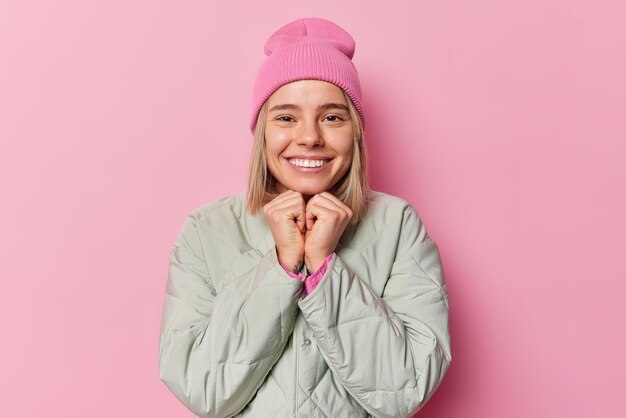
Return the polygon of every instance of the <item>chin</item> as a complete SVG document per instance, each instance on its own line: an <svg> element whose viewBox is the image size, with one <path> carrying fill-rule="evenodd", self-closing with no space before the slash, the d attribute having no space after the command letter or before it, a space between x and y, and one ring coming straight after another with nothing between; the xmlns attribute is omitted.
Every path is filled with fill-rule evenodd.
<svg viewBox="0 0 626 418"><path fill-rule="evenodd" d="M303 186L299 187L295 184L292 189L293 190L298 192L302 194L302 195L311 196L321 193L327 190L326 188L320 186L316 187L312 186Z"/></svg>
<svg viewBox="0 0 626 418"><path fill-rule="evenodd" d="M324 192L326 190L317 190L319 189L313 190L309 189L306 189L302 190L296 190L304 196L311 196L311 197L317 194Z"/></svg>

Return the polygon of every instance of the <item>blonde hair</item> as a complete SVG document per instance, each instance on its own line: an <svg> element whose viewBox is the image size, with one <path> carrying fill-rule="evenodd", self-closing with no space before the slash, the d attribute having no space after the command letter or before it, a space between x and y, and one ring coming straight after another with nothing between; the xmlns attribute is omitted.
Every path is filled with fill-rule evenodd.
<svg viewBox="0 0 626 418"><path fill-rule="evenodd" d="M342 91L350 112L351 119L353 126L353 148L351 165L342 178L329 191L350 208L353 213L351 223L357 223L365 214L371 191L368 184L367 173L366 153L363 141L364 132L360 117L352 101L346 93ZM265 148L265 129L267 113L267 100L259 112L254 133L254 141L250 164L247 197L247 206L250 213L254 215L267 203L280 194L276 190L276 180L267 167Z"/></svg>

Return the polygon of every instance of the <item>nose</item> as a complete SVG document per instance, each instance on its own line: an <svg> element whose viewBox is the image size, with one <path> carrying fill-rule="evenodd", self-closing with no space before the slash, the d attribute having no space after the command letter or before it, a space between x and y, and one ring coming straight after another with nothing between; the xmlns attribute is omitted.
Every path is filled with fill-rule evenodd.
<svg viewBox="0 0 626 418"><path fill-rule="evenodd" d="M321 131L318 125L316 120L306 120L302 122L300 131L298 132L297 141L298 145L309 147L323 147L324 143L323 136Z"/></svg>

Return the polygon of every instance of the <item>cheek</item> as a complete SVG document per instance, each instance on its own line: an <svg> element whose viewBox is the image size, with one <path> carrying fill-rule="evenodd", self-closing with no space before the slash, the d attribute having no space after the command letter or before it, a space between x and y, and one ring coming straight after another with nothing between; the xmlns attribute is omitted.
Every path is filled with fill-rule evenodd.
<svg viewBox="0 0 626 418"><path fill-rule="evenodd" d="M337 153L345 158L351 158L353 150L353 140L352 136L338 136L332 141L332 145L334 149Z"/></svg>
<svg viewBox="0 0 626 418"><path fill-rule="evenodd" d="M287 134L283 132L267 130L265 135L266 147L266 152L269 157L275 157L283 151L289 144L289 138Z"/></svg>

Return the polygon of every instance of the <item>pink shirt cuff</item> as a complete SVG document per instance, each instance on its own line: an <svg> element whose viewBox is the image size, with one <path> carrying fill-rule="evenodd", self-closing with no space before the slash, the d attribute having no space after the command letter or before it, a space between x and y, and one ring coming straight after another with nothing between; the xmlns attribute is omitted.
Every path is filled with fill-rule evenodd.
<svg viewBox="0 0 626 418"><path fill-rule="evenodd" d="M305 278L301 272L297 273L297 274L290 271L281 263L280 263L284 270L293 278L300 281L304 281L304 285L306 293L309 294L314 290L321 280L324 275L331 260L334 253L331 253L325 260L318 270L313 273L309 276Z"/></svg>
<svg viewBox="0 0 626 418"><path fill-rule="evenodd" d="M325 273L327 269L329 263L332 258L333 254L332 252L325 260L318 270L306 278L304 285L307 294L310 294L314 290L321 280Z"/></svg>

